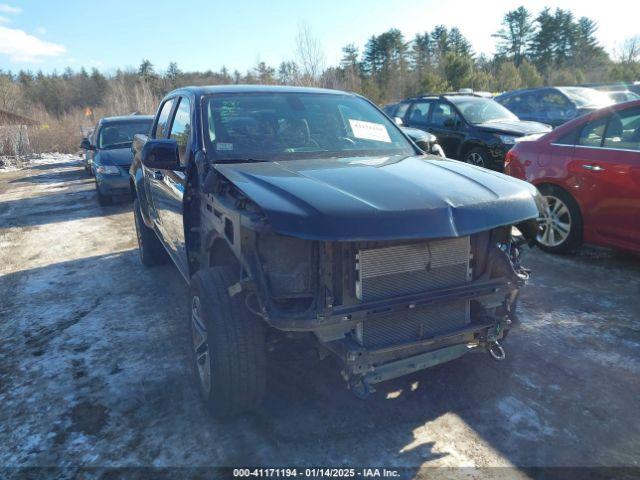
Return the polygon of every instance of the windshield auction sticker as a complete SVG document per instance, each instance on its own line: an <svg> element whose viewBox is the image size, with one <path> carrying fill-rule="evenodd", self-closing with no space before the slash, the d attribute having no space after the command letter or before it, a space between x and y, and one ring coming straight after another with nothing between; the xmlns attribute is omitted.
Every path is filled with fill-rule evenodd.
<svg viewBox="0 0 640 480"><path fill-rule="evenodd" d="M216 150L219 151L232 151L234 148L233 143L227 143L220 142L216 143Z"/></svg>
<svg viewBox="0 0 640 480"><path fill-rule="evenodd" d="M349 121L354 137L388 143L391 143L391 139L385 126L381 124L363 121L359 120L349 119Z"/></svg>

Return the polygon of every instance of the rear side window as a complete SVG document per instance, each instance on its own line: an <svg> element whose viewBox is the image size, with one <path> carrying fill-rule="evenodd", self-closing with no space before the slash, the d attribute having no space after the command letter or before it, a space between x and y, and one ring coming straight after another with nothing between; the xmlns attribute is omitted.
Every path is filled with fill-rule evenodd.
<svg viewBox="0 0 640 480"><path fill-rule="evenodd" d="M429 102L422 101L414 103L410 113L409 118L410 123L414 124L425 125L428 123L429 115L432 103L433 102Z"/></svg>
<svg viewBox="0 0 640 480"><path fill-rule="evenodd" d="M590 147L600 147L604 136L605 130L609 117L605 117L590 122L585 125L581 131L578 140L578 145Z"/></svg>
<svg viewBox="0 0 640 480"><path fill-rule="evenodd" d="M155 130L154 134L154 138L167 138L169 127L169 121L170 115L173 105L174 100L171 99L165 102L161 110Z"/></svg>
<svg viewBox="0 0 640 480"><path fill-rule="evenodd" d="M636 108L613 114L608 124L604 140L603 147L612 149L631 150L640 150L640 109Z"/></svg>
<svg viewBox="0 0 640 480"><path fill-rule="evenodd" d="M191 131L191 111L189 98L182 97L175 114L171 129L170 138L177 141L180 159L180 163L186 163L187 146Z"/></svg>

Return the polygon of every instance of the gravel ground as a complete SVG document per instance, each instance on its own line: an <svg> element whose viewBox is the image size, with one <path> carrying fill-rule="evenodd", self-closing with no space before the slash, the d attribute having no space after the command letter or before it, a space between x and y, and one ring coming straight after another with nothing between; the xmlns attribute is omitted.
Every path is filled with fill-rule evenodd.
<svg viewBox="0 0 640 480"><path fill-rule="evenodd" d="M536 250L527 251L525 264L532 269L532 278L521 299L521 321L505 343L508 358L499 364L485 355L473 355L379 386L377 394L362 402L349 393L332 358L321 360L300 341L280 343L270 355L269 393L261 412L222 422L208 419L200 403L188 363L187 288L173 266L146 269L139 263L130 203L99 207L93 185L74 156L51 155L35 160L30 167L0 173L0 467L109 467L198 467L248 465L398 466L405 477L461 474L466 477L526 478L532 472L525 467L640 467L640 320L640 258L626 254L585 247L578 256L550 256ZM466 470L431 469L427 467L470 467Z"/></svg>

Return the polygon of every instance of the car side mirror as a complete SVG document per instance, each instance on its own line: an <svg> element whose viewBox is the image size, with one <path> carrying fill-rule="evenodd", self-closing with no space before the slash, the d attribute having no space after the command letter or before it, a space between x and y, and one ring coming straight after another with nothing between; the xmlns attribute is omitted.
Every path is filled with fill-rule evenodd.
<svg viewBox="0 0 640 480"><path fill-rule="evenodd" d="M95 146L91 145L90 141L86 138L84 138L81 142L80 148L86 150L94 150L96 149Z"/></svg>
<svg viewBox="0 0 640 480"><path fill-rule="evenodd" d="M403 126L403 122L402 118L398 117L394 117L394 121L396 125L401 126Z"/></svg>
<svg viewBox="0 0 640 480"><path fill-rule="evenodd" d="M151 169L174 170L181 170L179 159L178 145L176 139L148 139L141 150L141 161L144 166Z"/></svg>
<svg viewBox="0 0 640 480"><path fill-rule="evenodd" d="M457 126L457 122L452 118L448 118L444 120L443 125L448 128L454 128Z"/></svg>

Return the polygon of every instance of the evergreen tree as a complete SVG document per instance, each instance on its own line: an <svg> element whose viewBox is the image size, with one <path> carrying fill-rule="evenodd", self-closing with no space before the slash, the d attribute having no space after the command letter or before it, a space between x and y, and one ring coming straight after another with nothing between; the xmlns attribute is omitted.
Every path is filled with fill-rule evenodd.
<svg viewBox="0 0 640 480"><path fill-rule="evenodd" d="M551 70L553 66L555 58L554 51L557 33L557 25L554 16L550 13L550 9L547 7L540 12L536 19L538 25L538 29L532 40L532 57L537 68L544 77L546 82L549 81Z"/></svg>
<svg viewBox="0 0 640 480"><path fill-rule="evenodd" d="M529 56L532 42L535 30L534 23L529 12L523 5L514 10L510 11L505 14L502 23L502 28L493 36L499 39L497 47L497 52L498 56L502 56L513 60L516 67L519 67L523 60Z"/></svg>

